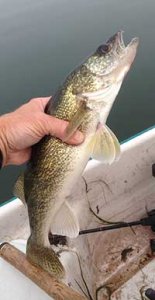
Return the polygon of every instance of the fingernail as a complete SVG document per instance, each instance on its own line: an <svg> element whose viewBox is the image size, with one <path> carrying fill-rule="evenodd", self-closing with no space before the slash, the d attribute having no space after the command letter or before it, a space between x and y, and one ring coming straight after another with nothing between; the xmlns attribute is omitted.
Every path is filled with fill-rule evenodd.
<svg viewBox="0 0 155 300"><path fill-rule="evenodd" d="M82 132L78 131L77 131L74 136L74 137L78 142L82 142L84 140L84 136Z"/></svg>

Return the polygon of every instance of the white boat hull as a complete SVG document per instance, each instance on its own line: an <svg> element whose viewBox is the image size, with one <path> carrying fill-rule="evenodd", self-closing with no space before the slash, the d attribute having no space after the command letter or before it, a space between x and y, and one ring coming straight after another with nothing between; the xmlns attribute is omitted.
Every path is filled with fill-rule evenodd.
<svg viewBox="0 0 155 300"><path fill-rule="evenodd" d="M80 236L73 241L69 241L70 247L76 250L80 258L83 277L81 277L79 262L75 253L66 251L62 252L61 258L67 271L67 280L73 288L81 292L80 285L89 298L89 292L94 300L97 292L97 299L109 299L114 300L118 299L122 300L127 299L141 299L142 295L147 287L151 288L155 288L155 276L151 274L155 271L155 263L151 255L150 246L150 239L155 237L155 234L148 228L138 226L133 229L129 228L120 229L111 231ZM101 225L101 223L92 213L89 208L91 208L97 216L106 221L111 222L125 221L127 222L137 220L146 216L147 212L155 208L155 179L152 175L152 165L155 161L155 127L121 145L122 153L120 160L110 166L106 166L98 162L93 160L89 162L83 176L74 188L70 202L71 202L73 209L79 209L79 200L83 211L79 211L80 229L93 228ZM0 292L3 300L18 299L35 299L39 300L52 299L42 291L34 284L2 260L0 260ZM21 239L26 240L29 235L29 231L27 211L18 198L0 208L0 241L9 241Z"/></svg>

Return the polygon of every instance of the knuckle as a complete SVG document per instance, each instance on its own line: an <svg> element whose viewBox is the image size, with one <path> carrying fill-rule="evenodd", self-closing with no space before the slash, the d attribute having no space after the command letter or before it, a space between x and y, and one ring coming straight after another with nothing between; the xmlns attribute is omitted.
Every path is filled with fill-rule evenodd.
<svg viewBox="0 0 155 300"><path fill-rule="evenodd" d="M31 103L36 103L40 98L33 98L29 100L27 101Z"/></svg>

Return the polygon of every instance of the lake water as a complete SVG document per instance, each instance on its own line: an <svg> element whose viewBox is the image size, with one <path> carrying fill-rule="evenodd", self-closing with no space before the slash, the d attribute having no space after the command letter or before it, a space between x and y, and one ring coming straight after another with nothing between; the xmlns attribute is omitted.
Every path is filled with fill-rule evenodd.
<svg viewBox="0 0 155 300"><path fill-rule="evenodd" d="M32 97L52 95L57 87L67 74L101 43L114 33L121 29L125 31L125 40L128 41L134 36L140 37L140 44L138 54L134 64L124 83L108 120L108 124L121 141L150 126L154 125L155 121L155 81L154 77L155 69L155 0L77 0L0 0L0 115L14 109ZM0 174L0 201L4 201L12 197L12 187L15 180L19 173L21 168L11 166L2 170Z"/></svg>

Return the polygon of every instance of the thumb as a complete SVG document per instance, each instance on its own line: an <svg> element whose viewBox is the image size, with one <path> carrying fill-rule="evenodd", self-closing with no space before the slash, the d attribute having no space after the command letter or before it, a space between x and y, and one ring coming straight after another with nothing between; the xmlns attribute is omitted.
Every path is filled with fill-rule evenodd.
<svg viewBox="0 0 155 300"><path fill-rule="evenodd" d="M62 140L64 139L65 135L65 131L69 123L69 122L62 120L59 119L52 116L51 116L44 114L45 128L45 134L49 134L58 138ZM84 139L84 137L83 133L77 130L73 135L67 142L68 144L72 144L74 145L82 143Z"/></svg>

